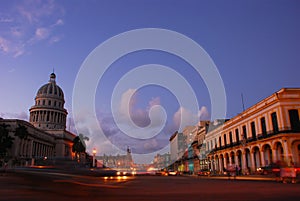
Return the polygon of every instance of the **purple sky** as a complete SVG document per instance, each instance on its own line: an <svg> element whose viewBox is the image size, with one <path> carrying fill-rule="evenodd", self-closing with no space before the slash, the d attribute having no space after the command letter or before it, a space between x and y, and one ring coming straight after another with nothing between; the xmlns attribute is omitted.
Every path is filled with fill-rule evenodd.
<svg viewBox="0 0 300 201"><path fill-rule="evenodd" d="M1 2L0 13L0 87L1 93L0 116L7 118L15 118L28 119L28 110L34 103L34 98L39 87L46 83L54 67L57 78L57 83L64 90L66 102L65 106L69 113L68 117L72 119L72 101L73 89L76 77L84 61L94 48L115 35L135 29L150 28L168 29L183 34L198 43L209 55L214 62L223 80L227 99L227 118L231 118L242 111L241 93L243 93L246 108L284 87L300 87L299 75L300 51L300 1L282 0L236 1L178 1L160 0L78 1L20 1L9 0ZM209 92L201 77L183 60L169 53L148 50L135 52L120 58L112 64L100 81L96 93L95 102L96 112L103 131L108 138L123 149L127 148L125 144L132 147L133 152L141 154L155 151L165 146L170 135L178 129L178 115L182 114L187 124L190 113L186 108L181 108L174 94L165 88L157 86L147 86L140 89L128 89L120 101L121 106L129 93L135 94L129 104L130 116L136 125L144 127L150 124L149 111L154 106L160 105L165 108L167 119L162 134L140 144L129 139L118 130L111 115L111 100L112 90L123 75L138 66L154 63L167 66L175 70L187 80L194 90L197 98L203 119L209 118L211 107ZM97 136L97 128L89 124L89 114L84 114L79 126L90 138L88 150L96 147L101 153L108 152L109 147L113 147L104 139ZM162 115L154 111L155 120ZM118 149L110 153L122 153ZM75 131L74 123L70 130ZM120 111L129 109L120 107Z"/></svg>

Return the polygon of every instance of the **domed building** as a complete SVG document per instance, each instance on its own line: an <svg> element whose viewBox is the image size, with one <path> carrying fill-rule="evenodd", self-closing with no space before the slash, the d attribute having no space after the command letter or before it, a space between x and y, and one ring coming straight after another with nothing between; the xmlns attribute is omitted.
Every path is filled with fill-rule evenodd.
<svg viewBox="0 0 300 201"><path fill-rule="evenodd" d="M64 94L62 90L56 83L55 78L56 80L56 76L53 72L50 76L50 79L48 83L44 85L39 89L35 98L35 105L30 108L30 123L36 127L45 130L65 130L66 124L67 111L64 107L65 100L64 99Z"/></svg>
<svg viewBox="0 0 300 201"><path fill-rule="evenodd" d="M73 139L77 136L66 129L67 110L63 107L65 102L63 90L56 84L56 75L51 72L49 82L38 89L35 99L35 104L29 109L30 115L29 122L18 119L0 119L0 126L7 128L10 136L14 138L12 147L8 152L9 157L21 164L36 164L35 162L42 159L54 159L61 158L70 159L74 156L72 152ZM20 135L20 130L26 130L26 135Z"/></svg>

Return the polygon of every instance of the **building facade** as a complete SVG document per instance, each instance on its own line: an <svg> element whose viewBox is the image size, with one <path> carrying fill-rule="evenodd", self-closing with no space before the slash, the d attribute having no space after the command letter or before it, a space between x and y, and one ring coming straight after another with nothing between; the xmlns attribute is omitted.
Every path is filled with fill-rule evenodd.
<svg viewBox="0 0 300 201"><path fill-rule="evenodd" d="M160 169L164 169L168 167L171 163L170 162L170 155L169 153L165 153L163 154L156 154L158 155L154 156L153 165L155 168Z"/></svg>
<svg viewBox="0 0 300 201"><path fill-rule="evenodd" d="M127 153L124 155L110 155L96 156L96 159L101 162L103 166L106 167L118 169L130 170L130 168L134 167L134 164L133 159L131 153L131 151L128 147L127 149Z"/></svg>
<svg viewBox="0 0 300 201"><path fill-rule="evenodd" d="M209 167L213 171L220 173L224 172L230 165L238 166L244 174L255 173L257 168L268 165L272 163L279 163L287 165L300 165L300 123L299 119L300 103L300 88L284 88L254 105L233 118L211 130L206 134L205 145Z"/></svg>
<svg viewBox="0 0 300 201"><path fill-rule="evenodd" d="M30 117L29 122L17 119L0 119L0 124L5 126L9 132L9 135L14 138L12 148L8 150L8 154L12 159L12 161L17 161L20 165L29 164L34 164L35 160L57 158L73 158L72 149L73 140L76 135L66 130L66 125L67 111L64 107L65 100L64 99L64 94L61 88L56 83L56 75L52 72L49 82L41 87L37 92L35 99L35 105L30 108ZM19 137L17 133L20 128L24 129L27 136Z"/></svg>

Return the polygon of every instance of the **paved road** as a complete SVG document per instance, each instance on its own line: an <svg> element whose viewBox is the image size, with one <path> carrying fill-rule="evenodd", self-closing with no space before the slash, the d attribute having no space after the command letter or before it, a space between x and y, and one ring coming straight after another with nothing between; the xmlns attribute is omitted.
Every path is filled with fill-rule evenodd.
<svg viewBox="0 0 300 201"><path fill-rule="evenodd" d="M114 177L113 179L100 177L82 176L53 172L36 172L32 171L28 172L22 172L10 173L4 176L0 176L0 200L20 200L24 201L29 200L53 200L57 201L62 200L102 200L107 201L116 200L120 201L125 200L132 200L130 201L141 200L188 201L199 200L203 201L208 200L225 200L232 201L239 200L248 201L261 200L265 201L270 200L274 201L291 200L300 200L300 184L285 184L272 181L265 181L225 180L204 178L177 176L150 176L124 177Z"/></svg>

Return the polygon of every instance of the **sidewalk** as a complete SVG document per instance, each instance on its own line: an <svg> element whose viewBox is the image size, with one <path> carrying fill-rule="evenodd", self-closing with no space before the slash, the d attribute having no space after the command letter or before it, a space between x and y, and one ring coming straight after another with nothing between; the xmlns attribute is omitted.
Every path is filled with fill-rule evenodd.
<svg viewBox="0 0 300 201"><path fill-rule="evenodd" d="M205 179L211 179L228 180L234 180L251 181L264 181L277 182L281 182L283 181L279 178L272 175L242 175L234 177L232 176L228 177L227 175L213 175L207 176L189 175L181 175L184 176L191 176L196 178ZM296 182L296 183L300 183L300 177L298 176L297 175ZM290 183L289 181L288 183Z"/></svg>

